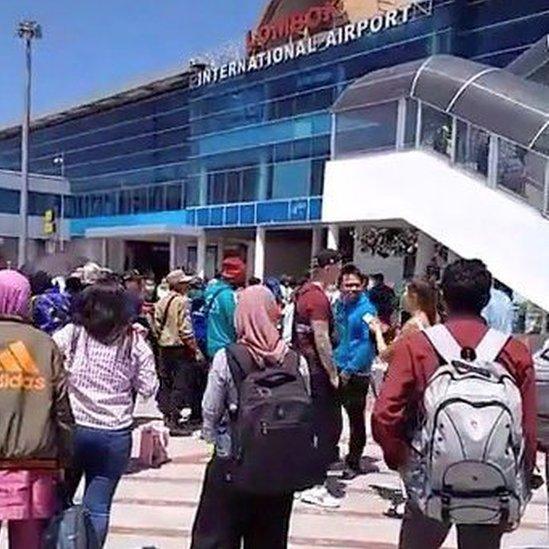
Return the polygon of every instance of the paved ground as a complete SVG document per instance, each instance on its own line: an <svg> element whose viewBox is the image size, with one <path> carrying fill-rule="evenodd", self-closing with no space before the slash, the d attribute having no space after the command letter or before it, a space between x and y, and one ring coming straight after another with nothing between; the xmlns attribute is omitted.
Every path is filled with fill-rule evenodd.
<svg viewBox="0 0 549 549"><path fill-rule="evenodd" d="M196 438L172 439L170 446L171 462L158 470L147 470L125 477L116 495L108 547L114 549L131 549L150 546L167 549L188 547L193 519L200 492L203 470L208 458L204 443ZM387 504L378 498L368 485L399 483L394 475L385 469L380 459L381 472L358 478L346 485L341 507L337 510L323 511L297 501L292 517L290 547L297 549L310 549L321 547L348 549L383 549L394 547L398 536L399 521L384 517L383 513L387 508ZM549 547L549 539L547 535L545 491L539 490L529 507L520 530L506 538L505 547ZM369 456L381 458L378 447L372 445L367 450ZM456 547L455 539L452 535L444 547Z"/></svg>
<svg viewBox="0 0 549 549"><path fill-rule="evenodd" d="M203 472L208 459L205 445L197 438L171 439L169 449L171 462L156 470L146 470L125 476L115 496L110 533L107 544L108 549L136 549L144 547L155 547L161 549L181 549L189 546L192 523L200 492ZM290 547L294 549L311 549L321 547L341 549L388 549L395 546L399 529L399 520L384 518L383 513L389 506L370 489L371 484L398 485L398 479L383 467L378 446L368 445L367 454L377 460L382 472L358 478L343 487L345 492L341 507L336 510L320 510L297 501L292 517ZM520 530L506 538L504 547L549 548L549 539L547 533L545 493L543 489L537 492L528 509ZM138 407L140 415L153 416L156 412L150 404ZM450 548L457 547L453 534L444 546ZM0 540L0 548L7 548L4 528ZM137 444L133 452L137 454Z"/></svg>

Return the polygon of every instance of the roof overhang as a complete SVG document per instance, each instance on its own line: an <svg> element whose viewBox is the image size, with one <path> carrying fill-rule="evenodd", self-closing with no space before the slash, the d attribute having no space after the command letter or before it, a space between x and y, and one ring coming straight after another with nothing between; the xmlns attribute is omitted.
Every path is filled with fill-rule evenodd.
<svg viewBox="0 0 549 549"><path fill-rule="evenodd" d="M172 236L191 237L197 237L202 233L203 229L196 227L186 225L180 226L176 226L165 224L157 225L114 226L110 227L99 227L86 229L85 234L85 238L146 238L152 238L167 239Z"/></svg>
<svg viewBox="0 0 549 549"><path fill-rule="evenodd" d="M347 87L334 104L331 111L336 115L403 98L417 99L442 111L467 121L478 127L545 155L549 155L549 88L539 83L526 80L506 70L480 64L470 60L447 55L436 55L428 58L370 72Z"/></svg>

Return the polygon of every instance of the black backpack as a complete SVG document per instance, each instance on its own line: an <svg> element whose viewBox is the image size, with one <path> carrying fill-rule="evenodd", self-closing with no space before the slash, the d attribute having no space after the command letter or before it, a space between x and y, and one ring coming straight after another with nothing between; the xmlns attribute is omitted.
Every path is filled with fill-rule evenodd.
<svg viewBox="0 0 549 549"><path fill-rule="evenodd" d="M43 536L42 549L99 549L100 545L88 512L84 507L78 505L67 508L56 515L49 524Z"/></svg>
<svg viewBox="0 0 549 549"><path fill-rule="evenodd" d="M226 349L229 367L238 391L238 409L231 414L232 430L232 461L230 479L236 488L244 492L260 495L279 495L307 489L317 484L322 474L313 424L312 401L303 378L299 371L300 356L293 351L289 351L282 366L258 369L250 353L243 345L233 344Z"/></svg>

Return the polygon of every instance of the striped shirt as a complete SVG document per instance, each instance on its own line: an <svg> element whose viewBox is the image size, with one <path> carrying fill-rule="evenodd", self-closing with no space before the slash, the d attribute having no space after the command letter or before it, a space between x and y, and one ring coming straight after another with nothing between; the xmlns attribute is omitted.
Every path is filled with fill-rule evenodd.
<svg viewBox="0 0 549 549"><path fill-rule="evenodd" d="M65 366L69 375L69 396L75 420L77 425L108 430L119 430L132 426L136 392L147 399L155 394L158 386L153 354L151 349L137 327L132 332L132 336L112 345L105 345L92 338L82 329L70 324L52 336L65 357Z"/></svg>

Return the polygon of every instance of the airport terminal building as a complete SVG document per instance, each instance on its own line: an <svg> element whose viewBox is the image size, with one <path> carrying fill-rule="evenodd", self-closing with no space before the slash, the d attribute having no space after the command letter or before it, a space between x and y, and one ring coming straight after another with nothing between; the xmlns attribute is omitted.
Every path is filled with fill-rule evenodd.
<svg viewBox="0 0 549 549"><path fill-rule="evenodd" d="M460 154L476 154L473 178L485 178L484 188L500 189L495 195L537 216L532 230L547 232L549 137L546 99L548 75L544 37L549 32L549 9L545 0L270 0L257 26L243 37L240 55L221 53L216 60L197 58L178 73L32 121L30 172L69 181L66 190L43 193L44 205L55 208L71 248L120 270L131 267L163 273L171 266L182 265L211 277L225 253L242 253L255 275L291 273L297 275L306 270L312 252L327 243L340 246L351 259L369 262L368 270L387 269L398 279L428 263L438 240L460 255L484 251L459 240L444 241L445 231L415 216L377 210L373 205L383 188L384 173L413 187L413 170L419 167L418 154L428 148L457 177ZM520 115L536 117L533 131L524 138L496 125L496 106L491 121L482 122L460 105L472 83L471 101L488 88L494 97L506 96L507 87L525 86L529 109ZM373 252L369 241L381 232L390 239L411 229L425 231L416 236L416 257ZM0 130L0 169L20 169L20 126ZM367 179L368 165L352 170L353 186L342 180L342 165L358 161L387 162L394 154L407 155L398 174L399 159L390 162L397 173L375 172ZM0 199L0 216L17 215L9 200ZM501 267L501 278L511 284L516 278L508 267ZM448 86L449 101L439 101L432 93ZM9 254L15 235L2 235ZM0 198L17 190L5 190L0 172ZM521 172L517 180L510 167L513 161ZM536 42L537 57L529 53ZM388 92L383 81L393 84Z"/></svg>

